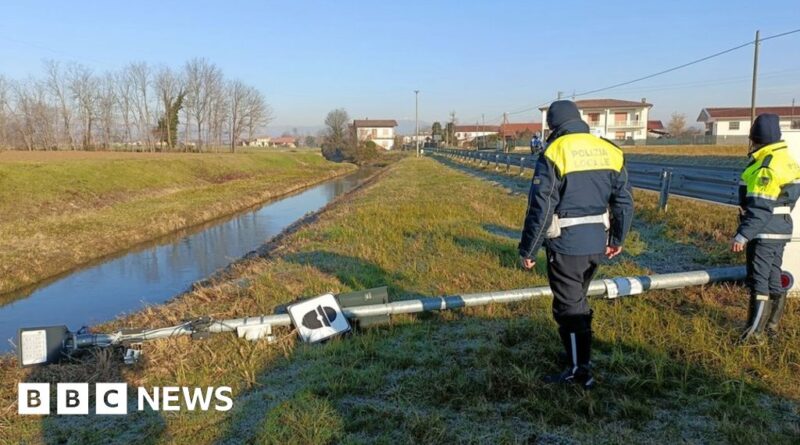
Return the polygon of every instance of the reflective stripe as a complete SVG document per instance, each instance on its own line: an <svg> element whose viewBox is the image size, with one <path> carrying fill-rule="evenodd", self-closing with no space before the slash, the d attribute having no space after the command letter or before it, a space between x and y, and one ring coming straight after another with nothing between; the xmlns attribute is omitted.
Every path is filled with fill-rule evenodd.
<svg viewBox="0 0 800 445"><path fill-rule="evenodd" d="M765 234L761 233L763 234L758 234L753 238L756 239L764 239L785 240L791 240L793 235L789 234Z"/></svg>
<svg viewBox="0 0 800 445"><path fill-rule="evenodd" d="M747 197L753 197L773 201L777 200L778 195L773 196L765 194L759 193L749 193L748 192Z"/></svg>
<svg viewBox="0 0 800 445"><path fill-rule="evenodd" d="M572 354L573 368L572 372L574 375L578 368L577 358L576 337L574 332L573 331L570 335Z"/></svg>
<svg viewBox="0 0 800 445"><path fill-rule="evenodd" d="M779 207L774 207L772 213L776 215L790 215L791 213L791 207L787 206L783 206Z"/></svg>
<svg viewBox="0 0 800 445"><path fill-rule="evenodd" d="M558 221L559 227L563 228L577 225L590 224L605 224L608 220L608 212L598 215L592 215L579 217L565 218L559 218Z"/></svg>

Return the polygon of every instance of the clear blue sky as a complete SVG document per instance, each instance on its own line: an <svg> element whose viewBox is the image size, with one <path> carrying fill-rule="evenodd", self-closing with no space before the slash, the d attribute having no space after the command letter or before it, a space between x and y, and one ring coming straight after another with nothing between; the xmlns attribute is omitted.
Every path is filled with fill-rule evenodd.
<svg viewBox="0 0 800 445"><path fill-rule="evenodd" d="M130 2L90 1L4 2L0 19L0 73L13 78L40 75L43 58L80 62L99 71L119 68L133 60L180 67L186 59L201 55L218 64L229 78L239 78L260 88L276 112L275 126L319 126L328 110L344 106L353 117L414 119L414 89L420 89L420 120L445 120L452 109L461 123L474 123L484 112L487 123L496 121L503 112L519 110L551 99L559 90L569 94L600 87L655 72L751 40L758 28L764 37L800 27L800 7L797 0L765 1L594 1L486 1L285 1L246 2L231 0L213 2L141 1ZM666 120L673 111L684 112L693 122L702 106L740 106L749 105L752 46L675 73L594 96L638 100L644 97L654 105L653 116ZM789 104L794 96L800 103L800 33L763 43L761 50L759 105ZM512 115L512 121L541 120L538 111Z"/></svg>

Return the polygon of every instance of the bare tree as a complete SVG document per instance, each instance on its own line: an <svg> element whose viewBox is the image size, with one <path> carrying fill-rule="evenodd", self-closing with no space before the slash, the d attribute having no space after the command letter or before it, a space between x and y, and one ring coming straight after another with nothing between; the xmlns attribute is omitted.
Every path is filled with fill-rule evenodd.
<svg viewBox="0 0 800 445"><path fill-rule="evenodd" d="M274 118L272 109L266 101L262 93L257 89L253 87L248 87L247 102L246 108L247 110L247 119L246 123L248 131L248 139L254 138L255 131L267 126Z"/></svg>
<svg viewBox="0 0 800 445"><path fill-rule="evenodd" d="M71 125L72 115L72 107L71 98L68 92L68 82L66 73L61 70L59 62L51 60L46 60L44 64L46 75L46 82L51 94L56 100L62 123L61 131L62 135L62 143L71 149L75 148Z"/></svg>
<svg viewBox="0 0 800 445"><path fill-rule="evenodd" d="M132 95L132 102L134 106L138 140L142 142L147 148L152 150L153 146L153 140L151 130L154 127L151 112L150 98L148 94L151 81L151 70L149 66L143 62L129 64L126 70L126 75L131 83Z"/></svg>
<svg viewBox="0 0 800 445"><path fill-rule="evenodd" d="M133 88L130 76L126 75L125 70L114 74L115 97L117 101L117 106L122 119L123 131L122 140L127 147L132 141L132 116Z"/></svg>
<svg viewBox="0 0 800 445"><path fill-rule="evenodd" d="M68 87L77 106L82 122L82 148L89 150L92 146L92 139L93 125L96 115L96 109L98 101L97 80L93 75L92 70L87 67L80 65L76 65L69 70L69 82Z"/></svg>
<svg viewBox="0 0 800 445"><path fill-rule="evenodd" d="M244 83L238 80L234 80L229 82L226 89L229 106L229 137L230 151L234 153L236 144L240 138L245 122L249 119L247 106L248 96L248 88Z"/></svg>
<svg viewBox="0 0 800 445"><path fill-rule="evenodd" d="M668 132L671 136L676 137L682 136L686 132L687 120L685 114L674 112L671 115L670 121L667 124L666 128Z"/></svg>
<svg viewBox="0 0 800 445"><path fill-rule="evenodd" d="M116 106L118 102L116 94L115 77L110 73L106 73L99 82L97 101L97 112L101 128L102 142L103 149L109 149L112 143L116 124Z"/></svg>
<svg viewBox="0 0 800 445"><path fill-rule="evenodd" d="M213 64L202 58L195 58L186 63L185 70L187 92L186 103L187 111L192 117L196 125L198 150L202 148L204 135L203 130L212 112L212 107L215 94L221 90L222 86L222 75L220 70Z"/></svg>
<svg viewBox="0 0 800 445"><path fill-rule="evenodd" d="M8 136L8 131L10 124L10 119L11 115L9 107L10 107L10 83L6 80L4 76L0 75L0 147L11 146Z"/></svg>

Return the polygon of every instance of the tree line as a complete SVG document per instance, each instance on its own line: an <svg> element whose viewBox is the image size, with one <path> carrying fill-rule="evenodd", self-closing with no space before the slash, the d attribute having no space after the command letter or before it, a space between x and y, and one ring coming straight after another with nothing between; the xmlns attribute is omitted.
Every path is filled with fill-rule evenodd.
<svg viewBox="0 0 800 445"><path fill-rule="evenodd" d="M144 62L131 63L119 70L96 73L90 68L76 63L65 64L51 60L44 61L42 76L15 80L0 75L0 148L35 150L101 150L122 149L152 151L178 150L183 151L200 151L226 145L233 151L242 138L251 138L273 120L273 113L263 94L257 88L235 79L226 79L221 69L204 58L196 58L188 61L179 68L150 65Z"/></svg>

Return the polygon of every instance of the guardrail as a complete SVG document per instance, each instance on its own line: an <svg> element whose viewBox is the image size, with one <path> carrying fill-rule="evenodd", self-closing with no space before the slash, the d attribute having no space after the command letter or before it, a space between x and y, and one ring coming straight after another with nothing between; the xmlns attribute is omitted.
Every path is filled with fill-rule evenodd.
<svg viewBox="0 0 800 445"><path fill-rule="evenodd" d="M723 204L738 205L738 187L739 177L746 160L705 157L677 157L650 155L630 155L626 156L626 165L632 185L638 188L659 191L661 195L660 206L662 210L666 209L669 195L671 194L705 200ZM538 156L512 153L504 153L441 148L425 148L425 153L437 154L488 165L494 164L497 171L504 167L507 173L518 167L520 176L526 169L534 169Z"/></svg>

